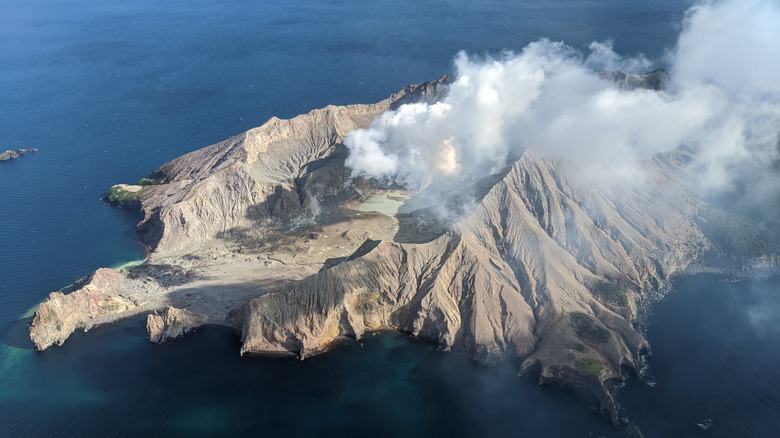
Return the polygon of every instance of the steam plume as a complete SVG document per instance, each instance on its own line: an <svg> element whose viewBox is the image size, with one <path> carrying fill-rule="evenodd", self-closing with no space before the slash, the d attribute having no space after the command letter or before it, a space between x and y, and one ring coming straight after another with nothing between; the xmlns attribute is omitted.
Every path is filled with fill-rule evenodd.
<svg viewBox="0 0 780 438"><path fill-rule="evenodd" d="M642 162L651 155L684 149L694 153L692 166L704 191L728 189L741 177L760 178L763 188L777 184L776 174L766 171L777 158L780 127L780 8L773 0L730 0L701 3L688 10L677 46L666 58L671 80L663 91L625 90L595 75L595 71L620 69L641 73L651 69L651 63L643 56L624 58L616 54L609 43L592 43L586 56L563 43L544 39L527 45L520 53L507 52L497 58L476 58L461 52L455 58L457 78L442 101L434 104L408 104L380 116L369 129L352 131L344 142L351 151L346 163L356 175L365 175L398 183L416 191L438 194L465 189L481 178L501 170L529 147L540 153L564 157L576 167L579 176L601 185L641 184L645 177Z"/></svg>

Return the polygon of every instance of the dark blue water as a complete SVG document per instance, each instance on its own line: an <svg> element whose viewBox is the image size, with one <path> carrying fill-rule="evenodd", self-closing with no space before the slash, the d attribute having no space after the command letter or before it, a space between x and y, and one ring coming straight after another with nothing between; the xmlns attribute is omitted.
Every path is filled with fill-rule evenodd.
<svg viewBox="0 0 780 438"><path fill-rule="evenodd" d="M363 350L350 342L325 355L305 361L277 358L238 358L239 340L226 328L206 327L195 334L162 346L152 345L145 337L144 321L140 317L127 323L108 327L68 341L64 346L36 358L33 384L4 395L0 405L0 420L9 435L44 435L56 430L59 435L96 436L204 436L214 435L291 436L488 436L567 436L573 430L584 436L589 430L612 437L615 432L572 394L558 390L540 390L533 379L518 379L515 367L485 368L457 355L443 353L395 332L365 339ZM15 369L11 373L26 379L30 370ZM568 417L566 424L559 421L561 414Z"/></svg>
<svg viewBox="0 0 780 438"><path fill-rule="evenodd" d="M35 354L26 338L26 313L48 294L95 269L144 257L134 237L135 216L105 206L98 198L114 183L136 181L167 160L259 125L272 116L290 117L324 105L377 101L405 86L450 73L456 51L494 55L505 49L516 50L543 36L583 48L593 40L613 39L616 51L659 59L674 43L687 2L583 1L210 1L121 1L0 1L0 149L37 146L40 150L0 167L0 435L205 435L222 434L315 435L564 436L611 435L611 426L570 393L547 388L540 391L532 378L517 378L514 364L483 369L456 355L439 353L397 334L367 339L364 350L348 343L332 353L300 363L289 359L238 358L239 339L227 329L209 328L161 347L147 343L140 318L73 337L62 347ZM623 392L626 412L650 437L698 433L691 421L713 417L713 429L761 436L778 422L768 409L777 407L776 357L771 342L750 344L738 366L688 367L689 361L717 359L706 345L681 363L675 342L686 338L650 331L655 350L650 369L659 384L654 388L632 381ZM673 330L683 322L718 329L721 323L658 311L650 330ZM711 305L739 309L752 303L735 298L745 289L739 284ZM706 374L724 385L714 394L707 385L685 385ZM685 282L671 299L696 299L696 286ZM747 362L766 365L748 373L735 372ZM752 397L743 388L764 388L769 395ZM685 406L698 406L709 400L713 409L688 410ZM732 403L745 407L729 414ZM756 426L745 430L746 419Z"/></svg>
<svg viewBox="0 0 780 438"><path fill-rule="evenodd" d="M646 437L695 436L704 432L695 425L706 419L712 419L712 427L705 433L708 437L773 437L780 431L780 277L764 280L747 280L735 283L719 282L718 277L703 275L679 279L675 283L675 291L656 306L647 333L654 352L649 361L649 378L644 382L633 380L622 390L621 399L629 417L640 426ZM655 382L654 388L646 385L646 381Z"/></svg>

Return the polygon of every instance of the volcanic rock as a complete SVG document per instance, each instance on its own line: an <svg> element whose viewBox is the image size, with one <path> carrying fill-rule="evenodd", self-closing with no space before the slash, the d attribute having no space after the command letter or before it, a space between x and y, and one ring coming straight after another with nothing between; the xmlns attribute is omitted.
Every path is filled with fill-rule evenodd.
<svg viewBox="0 0 780 438"><path fill-rule="evenodd" d="M181 336L190 331L208 322L209 316L196 314L186 309L177 309L169 305L162 313L155 312L148 315L146 326L150 341L156 343L161 344L168 340Z"/></svg>

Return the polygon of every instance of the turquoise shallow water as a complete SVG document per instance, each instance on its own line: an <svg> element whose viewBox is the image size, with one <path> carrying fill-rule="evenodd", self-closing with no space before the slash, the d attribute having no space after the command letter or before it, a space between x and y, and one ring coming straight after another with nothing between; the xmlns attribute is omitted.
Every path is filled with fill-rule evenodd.
<svg viewBox="0 0 780 438"><path fill-rule="evenodd" d="M348 343L326 355L302 362L276 358L238 358L238 338L227 329L208 327L173 343L157 347L146 342L141 318L75 336L62 347L35 354L26 338L26 313L49 293L100 267L143 258L143 249L134 239L133 226L140 218L105 206L98 198L115 182L135 182L169 159L259 125L272 116L290 117L324 105L377 101L405 86L451 72L453 54L462 49L478 54L496 54L505 49L517 50L541 37L564 40L580 49L593 40L614 39L616 50L627 55L642 51L656 60L674 43L686 2L578 1L461 1L311 2L128 1L117 4L85 0L16 2L0 0L0 148L37 147L40 151L0 165L0 422L8 436L202 435L229 434L330 436L335 435L416 436L582 436L614 433L606 422L570 393L549 388L540 391L532 378L518 378L513 363L497 368L479 368L458 355L441 353L396 333L368 338L363 349ZM657 387L631 381L621 396L627 413L651 436L698 434L692 421L711 416L716 424L709 434L739 432L758 437L777 424L777 385L776 332L768 332L763 342L732 341L743 346L739 374L726 365L693 368L686 363L732 363L711 352L733 350L715 346L692 349L670 342L684 339L673 331L685 322L692 337L700 327L721 328L722 322L705 318L721 309L750 308L752 301L731 300L747 290L741 282L719 295L707 312L674 313L676 299L698 301L696 281L683 284L668 301L672 313L656 312L649 335L656 352L650 363ZM709 388L686 372L724 385ZM680 362L681 349L695 354ZM694 410L706 400L713 409ZM776 282L767 292L776 297Z"/></svg>

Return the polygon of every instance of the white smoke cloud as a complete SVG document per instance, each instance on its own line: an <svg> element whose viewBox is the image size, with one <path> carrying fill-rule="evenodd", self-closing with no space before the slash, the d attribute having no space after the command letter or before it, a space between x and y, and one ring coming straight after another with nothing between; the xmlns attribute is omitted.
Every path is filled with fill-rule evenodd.
<svg viewBox="0 0 780 438"><path fill-rule="evenodd" d="M644 56L625 58L615 54L610 43L592 43L587 57L562 43L542 40L530 44L519 53L505 52L499 59L472 57L462 52L455 57L456 79L441 103L404 105L379 117L367 130L352 131L344 141L351 151L346 163L354 173L397 182L413 190L437 194L461 190L481 178L499 171L526 149L563 157L574 164L580 175L598 184L640 184L644 177L642 161L654 154L674 151L681 148L694 152L693 166L704 190L727 189L744 169L764 169L777 157L780 119L780 6L773 0L728 0L698 4L689 10L677 46L667 57L671 81L664 91L626 90L593 74L597 71L623 70L643 73L653 68Z"/></svg>
<svg viewBox="0 0 780 438"><path fill-rule="evenodd" d="M632 58L625 58L620 56L614 52L612 41L605 42L592 42L589 46L590 53L586 60L586 66L593 71L615 71L620 70L630 72L645 72L652 69L652 62L642 54Z"/></svg>

